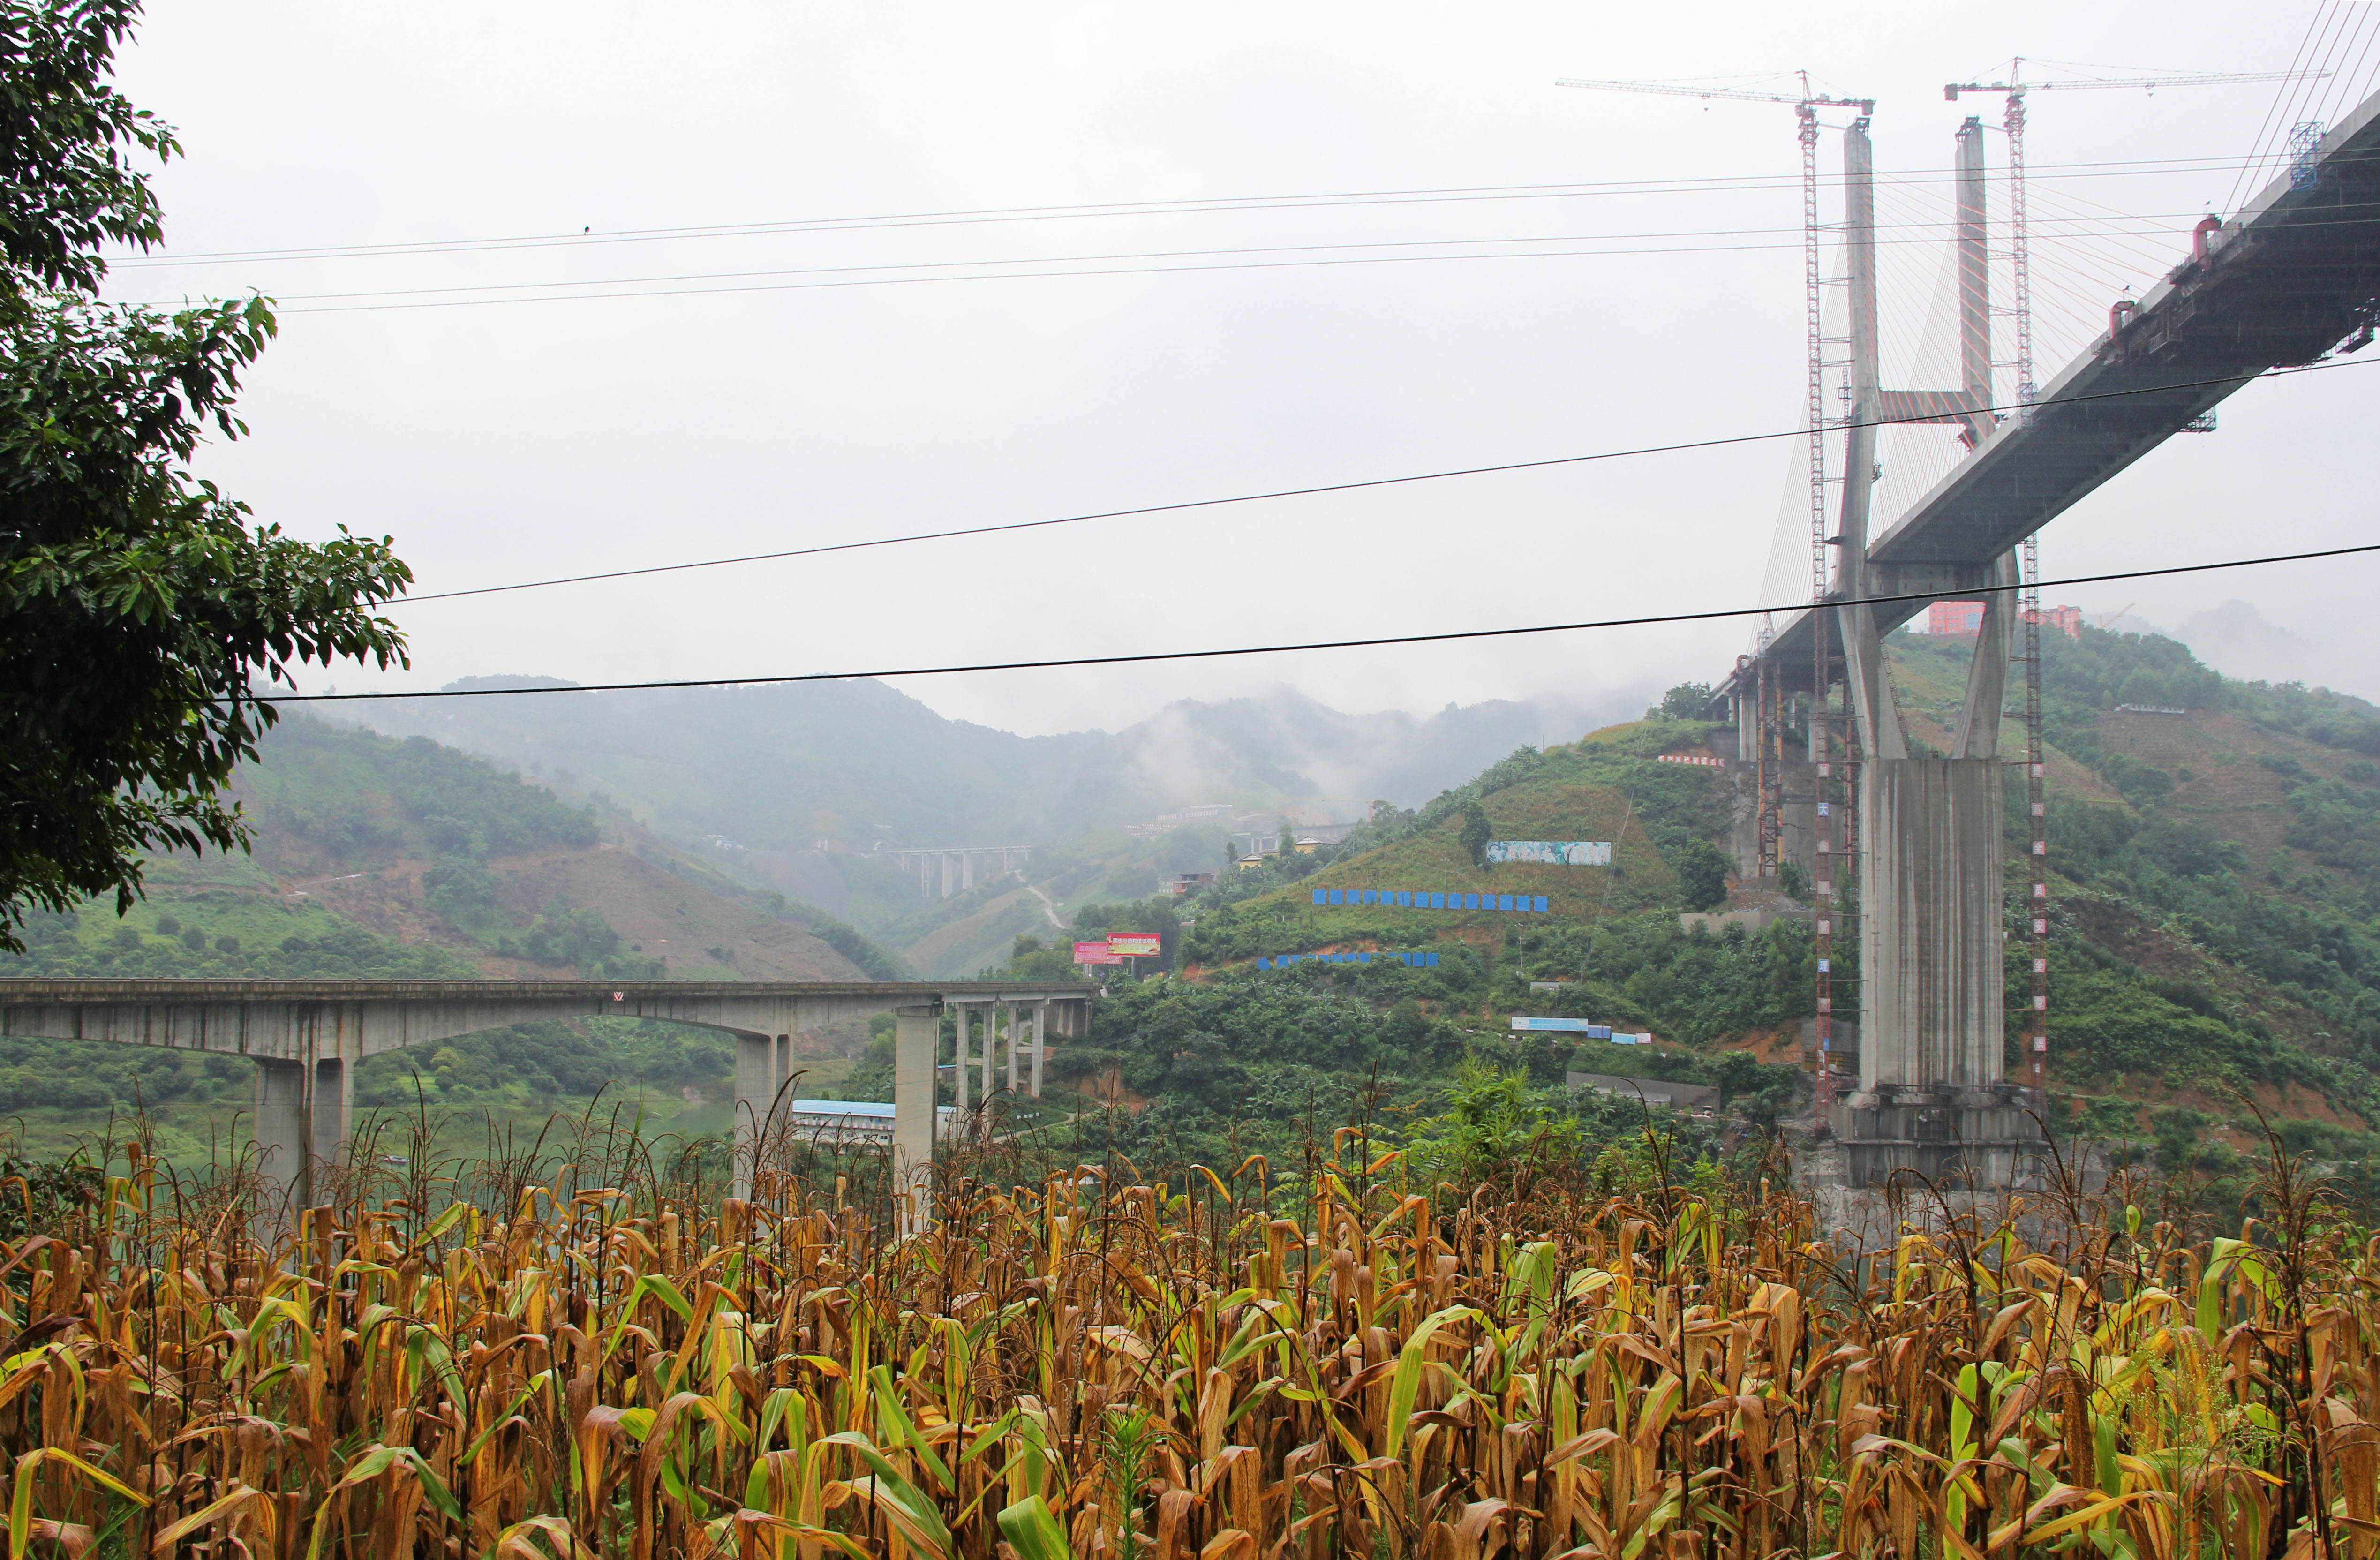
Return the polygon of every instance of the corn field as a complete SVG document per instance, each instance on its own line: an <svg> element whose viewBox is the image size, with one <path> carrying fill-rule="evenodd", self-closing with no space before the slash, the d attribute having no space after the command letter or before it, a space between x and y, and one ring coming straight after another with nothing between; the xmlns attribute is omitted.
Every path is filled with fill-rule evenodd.
<svg viewBox="0 0 2380 1560"><path fill-rule="evenodd" d="M413 1186L306 1211L277 1238L254 1239L238 1199L170 1177L136 1150L92 1197L0 1247L0 1450L6 1456L9 1554L160 1554L789 1560L1327 1560L1821 1555L2374 1556L2380 1549L2380 1250L2282 1165L2239 1237L2195 1241L2111 1200L1987 1222L1949 1216L1855 1261L1817 1241L1806 1205L1778 1187L1427 1197L1401 1183L1397 1159L1351 1130L1313 1174L1279 1181L1260 1160L1152 1185L1117 1166L1077 1168L1030 1185L952 1184L926 1232L905 1239L836 1188L784 1182L745 1202L643 1176L503 1179L500 1197L435 1201Z"/></svg>

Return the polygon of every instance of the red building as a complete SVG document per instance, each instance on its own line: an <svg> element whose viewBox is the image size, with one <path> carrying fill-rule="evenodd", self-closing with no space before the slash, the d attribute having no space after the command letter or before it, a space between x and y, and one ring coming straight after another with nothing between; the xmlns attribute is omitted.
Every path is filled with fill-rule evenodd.
<svg viewBox="0 0 2380 1560"><path fill-rule="evenodd" d="M1928 607L1925 631L1930 635L1972 637L1978 631L1985 603L1965 601L1933 602ZM2079 639L2082 619L2082 610L2072 605L2044 607L2040 612L2043 624L2062 630L2070 639Z"/></svg>
<svg viewBox="0 0 2380 1560"><path fill-rule="evenodd" d="M1930 635L1972 636L1977 632L1985 603L1981 602L1961 601L1935 602L1928 606L1925 632Z"/></svg>

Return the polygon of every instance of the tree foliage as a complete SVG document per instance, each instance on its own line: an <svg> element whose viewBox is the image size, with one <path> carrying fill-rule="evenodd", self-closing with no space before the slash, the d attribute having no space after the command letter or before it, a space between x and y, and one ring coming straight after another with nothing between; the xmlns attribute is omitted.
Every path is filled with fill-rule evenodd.
<svg viewBox="0 0 2380 1560"><path fill-rule="evenodd" d="M307 662L404 664L404 641L395 624L370 612L411 579L387 542L347 535L318 545L249 524L249 511L188 469L203 436L243 433L232 408L240 380L276 328L264 299L210 303L170 313L94 301L109 241L148 250L162 239L158 204L133 156L167 157L176 149L170 130L118 95L106 80L140 7L131 0L68 4L0 0L0 947L14 947L28 907L62 908L112 889L122 910L140 894L144 852L245 846L249 829L221 791L276 713L257 696Z"/></svg>
<svg viewBox="0 0 2380 1560"><path fill-rule="evenodd" d="M1475 867L1485 867L1487 863L1487 847L1492 839L1492 831L1489 820L1480 803L1475 800L1465 804L1459 835L1460 843Z"/></svg>

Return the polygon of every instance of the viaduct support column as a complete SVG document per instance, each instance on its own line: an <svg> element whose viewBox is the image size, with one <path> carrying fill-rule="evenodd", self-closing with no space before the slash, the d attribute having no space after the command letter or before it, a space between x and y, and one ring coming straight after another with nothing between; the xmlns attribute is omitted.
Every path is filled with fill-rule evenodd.
<svg viewBox="0 0 2380 1560"><path fill-rule="evenodd" d="M1030 1093L1035 1099L1041 1097L1043 1086L1044 1059L1046 1052L1046 1030L1048 1003L1036 1004L1033 1012L1033 1033L1030 1073Z"/></svg>
<svg viewBox="0 0 2380 1560"><path fill-rule="evenodd" d="M298 1213L309 1205L311 1188L308 1159L313 1138L310 1095L310 1066L306 1062L260 1058L255 1061L252 1134L260 1182L257 1226L260 1234L295 1224Z"/></svg>
<svg viewBox="0 0 2380 1560"><path fill-rule="evenodd" d="M894 1120L892 1169L904 1235L921 1230L930 1214L938 1110L936 1079L940 1033L940 1008L929 1005L894 1009Z"/></svg>
<svg viewBox="0 0 2380 1560"><path fill-rule="evenodd" d="M313 1086L310 1104L310 1150L313 1166L340 1164L346 1161L352 1131L354 1070L344 1057L318 1058L313 1065ZM310 1173L310 1191L319 1198L329 1191L321 1176Z"/></svg>
<svg viewBox="0 0 2380 1560"><path fill-rule="evenodd" d="M951 1007L955 1018L954 1077L955 1080L954 1105L959 1122L963 1124L969 1107L969 1089L968 1069L970 1062L969 1040L970 1016L968 1007L962 1003Z"/></svg>
<svg viewBox="0 0 2380 1560"><path fill-rule="evenodd" d="M733 1196L750 1198L765 1156L782 1133L783 1115L780 1097L786 1079L784 1062L790 1054L790 1035L772 1035L737 1031L734 1035L735 1049L735 1097L734 1110L735 1161Z"/></svg>

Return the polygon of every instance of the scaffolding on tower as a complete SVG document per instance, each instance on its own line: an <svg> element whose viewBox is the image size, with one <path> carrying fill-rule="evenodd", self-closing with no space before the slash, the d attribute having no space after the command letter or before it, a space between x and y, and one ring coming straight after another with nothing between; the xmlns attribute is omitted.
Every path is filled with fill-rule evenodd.
<svg viewBox="0 0 2380 1560"><path fill-rule="evenodd" d="M2324 79L2326 71L2205 73L2155 78L2022 79L2023 58L2017 57L2005 81L1946 83L1945 99L1955 103L1963 92L2004 92L2003 129L2008 140L2009 237L2013 346L2014 417L2028 420L2037 396L2034 362L2030 246L2025 139L2027 94L2034 91L2204 86ZM2025 675L2026 791L2030 828L2030 894L2027 904L2032 969L2031 998L2024 1028L2029 1081L2045 1109L2047 1042L2047 896L2045 740L2043 732L2040 568L2037 532L2022 541L2021 612Z"/></svg>

